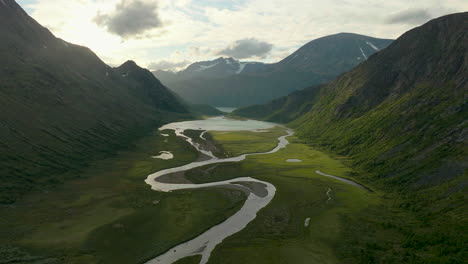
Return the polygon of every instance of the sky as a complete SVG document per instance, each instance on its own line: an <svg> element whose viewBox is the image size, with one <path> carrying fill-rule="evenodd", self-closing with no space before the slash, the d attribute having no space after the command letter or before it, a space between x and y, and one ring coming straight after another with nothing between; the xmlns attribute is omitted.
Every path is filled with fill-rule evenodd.
<svg viewBox="0 0 468 264"><path fill-rule="evenodd" d="M103 61L112 66L117 66L128 60L134 60L141 66L151 69L179 70L194 62L214 59L220 57L232 57L245 61L277 62L311 40L328 35L344 32L357 33L374 37L395 39L408 30L439 16L468 10L468 1L463 0L328 0L137 0L18 0L16 1L35 19L58 37L72 43L90 47Z"/></svg>

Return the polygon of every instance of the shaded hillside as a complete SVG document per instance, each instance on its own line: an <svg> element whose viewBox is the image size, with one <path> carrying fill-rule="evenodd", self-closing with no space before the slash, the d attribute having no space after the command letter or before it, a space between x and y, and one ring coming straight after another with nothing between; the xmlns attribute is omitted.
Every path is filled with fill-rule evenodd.
<svg viewBox="0 0 468 264"><path fill-rule="evenodd" d="M100 155L108 155L158 125L183 117L190 117L184 106L148 71L139 67L132 61L114 69L106 65L91 51L87 48L71 44L57 38L31 18L12 0L3 0L0 6L0 104L0 203L12 202L22 193L63 181L55 175L80 169L91 160Z"/></svg>
<svg viewBox="0 0 468 264"><path fill-rule="evenodd" d="M190 112L200 117L201 118L204 116L218 116L223 115L225 114L221 111L220 111L214 107L207 105L188 105L188 110L189 108Z"/></svg>
<svg viewBox="0 0 468 264"><path fill-rule="evenodd" d="M237 109L232 114L232 115L272 121L282 123L287 123L295 119L308 112L313 106L312 100L318 93L323 85L317 85L319 86L314 86L301 90L295 91L290 94L271 101L269 103L261 105L255 105Z"/></svg>
<svg viewBox="0 0 468 264"><path fill-rule="evenodd" d="M406 33L386 49L376 54L364 63L330 83L319 88L310 88L269 103L237 110L234 114L243 116L260 118L273 121L290 122L290 126L295 127L300 138L309 144L319 146L337 154L351 156L354 167L364 173L354 176L362 181L399 194L405 201L399 206L416 214L421 223L407 234L407 243L403 246L418 252L413 263L460 263L467 240L466 233L467 217L466 213L467 189L467 172L468 111L467 107L468 91L468 13L460 13L439 18Z"/></svg>
<svg viewBox="0 0 468 264"><path fill-rule="evenodd" d="M283 60L277 63L271 64L240 62L231 58L221 58L211 61L194 63L184 70L177 73L159 71L153 72L165 84L178 93L183 98L194 103L202 103L217 106L231 106L235 107L268 102L270 100L286 95L291 92L308 86L320 84L331 80L340 74L349 70L365 60L376 52L388 46L393 40L381 39L350 33L340 33L311 41Z"/></svg>

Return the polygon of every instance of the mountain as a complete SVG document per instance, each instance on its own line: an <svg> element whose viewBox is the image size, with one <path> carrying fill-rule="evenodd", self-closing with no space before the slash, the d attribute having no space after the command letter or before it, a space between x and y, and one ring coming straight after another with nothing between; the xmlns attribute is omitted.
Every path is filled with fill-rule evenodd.
<svg viewBox="0 0 468 264"><path fill-rule="evenodd" d="M307 86L323 83L331 80L340 74L349 70L365 60L374 53L388 46L393 40L380 39L349 33L341 33L334 35L328 36L311 41L283 60L277 63L269 64L254 62L241 62L231 58L219 58L212 61L198 62L189 66L184 70L176 73L172 72L158 71L153 72L159 79L171 89L190 102L208 104L215 106L228 106L235 107L261 103L286 95L291 92Z"/></svg>
<svg viewBox="0 0 468 264"><path fill-rule="evenodd" d="M190 65L184 70L177 72L159 70L153 71L153 74L165 82L170 83L178 81L194 79L195 78L201 78L212 79L223 78L249 72L255 72L264 68L266 64L259 62L242 62L230 57L228 58L220 57L220 58L210 61L197 62Z"/></svg>
<svg viewBox="0 0 468 264"><path fill-rule="evenodd" d="M190 104L189 103L188 108L190 111L192 113L202 118L205 116L217 116L224 115L225 113L219 110L214 107L207 105L199 104L195 104L194 105Z"/></svg>
<svg viewBox="0 0 468 264"><path fill-rule="evenodd" d="M225 58L221 57L217 59L212 61L197 62L190 65L184 70L178 73L180 79L203 78L220 78L243 73L247 66L253 65L257 65L261 67L265 64L257 62L241 62L232 58Z"/></svg>
<svg viewBox="0 0 468 264"><path fill-rule="evenodd" d="M191 117L185 106L150 72L129 61L114 69L103 63L90 49L66 42L56 37L26 14L14 0L1 0L0 6L0 108L0 203L12 203L24 193L63 181L62 176L82 168L94 159L112 154L119 149L127 147L129 143L165 122Z"/></svg>
<svg viewBox="0 0 468 264"><path fill-rule="evenodd" d="M324 37L311 41L292 54L276 64L274 67L285 70L288 69L293 69L297 71L311 71L326 75L338 75L347 71L364 61L373 54L387 47L393 40L381 39L350 33L341 33Z"/></svg>
<svg viewBox="0 0 468 264"><path fill-rule="evenodd" d="M468 33L468 13L459 13L435 19L404 34L387 48L377 53L351 71L325 85L311 87L265 104L235 110L235 115L288 123L297 130L297 134L304 142L336 154L351 157L353 166L360 172L355 178L399 197L393 201L396 210L405 210L415 215L419 222L406 224L412 227L402 228L406 241L402 247L416 251L413 263L461 263L468 238L465 231L468 223L467 208L467 175L468 110L467 106L468 92ZM368 250L377 251L375 247Z"/></svg>

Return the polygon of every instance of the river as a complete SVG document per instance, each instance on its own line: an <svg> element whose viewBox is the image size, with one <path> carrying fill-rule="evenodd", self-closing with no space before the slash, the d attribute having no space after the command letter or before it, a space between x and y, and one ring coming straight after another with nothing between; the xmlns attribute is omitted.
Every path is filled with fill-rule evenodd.
<svg viewBox="0 0 468 264"><path fill-rule="evenodd" d="M273 123L250 120L235 120L222 117L208 118L210 119L172 123L161 127L160 130L174 130L177 136L182 137L200 152L210 157L210 160L192 162L182 166L167 169L156 172L148 176L145 182L150 185L153 190L167 192L184 189L192 189L205 188L217 186L230 187L242 190L248 194L248 198L243 205L240 210L223 222L211 228L197 237L191 240L178 245L159 256L147 262L147 264L168 264L189 256L198 255L202 256L200 264L207 263L214 248L226 238L240 231L246 227L248 223L255 219L257 212L269 204L275 195L276 189L274 185L268 182L262 181L249 177L242 177L224 181L215 182L200 184L186 184L167 183L159 182L158 178L171 173L180 172L207 165L230 162L238 162L246 159L247 156L254 155L262 155L274 153L285 147L289 144L287 138L293 134L292 130L285 128L287 134L278 138L278 145L272 150L267 152L246 154L235 157L220 159L216 157L209 151L203 149L183 132L188 129L207 131L260 131L281 125Z"/></svg>

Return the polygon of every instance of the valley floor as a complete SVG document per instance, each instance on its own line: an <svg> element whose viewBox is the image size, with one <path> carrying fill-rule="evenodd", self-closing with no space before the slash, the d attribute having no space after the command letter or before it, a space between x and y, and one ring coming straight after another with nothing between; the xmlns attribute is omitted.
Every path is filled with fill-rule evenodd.
<svg viewBox="0 0 468 264"><path fill-rule="evenodd" d="M156 132L129 149L82 172L81 179L66 183L62 186L32 195L13 206L0 208L0 263L142 263L166 251L176 245L195 237L235 213L242 205L246 197L242 191L219 188L196 190L184 190L167 193L152 191L144 181L147 175L156 171L185 164L200 158L195 150L171 131ZM350 177L354 171L344 165L346 160L339 157L333 157L303 144L294 137L290 137L288 146L273 154L249 157L242 162L219 164L193 169L180 176L194 183L210 182L246 176L269 182L276 186L277 192L272 202L258 213L257 217L242 231L228 238L214 250L209 263L286 263L290 264L311 263L392 263L410 261L411 255L399 255L404 236L400 227L402 221L410 222L412 218L390 202L394 198L378 192L366 190L320 175L316 171L343 177ZM245 153L266 151L276 146L276 139L286 131L282 128L277 127L268 131L256 132L210 132L208 136L218 156L235 156ZM161 151L171 151L176 158L168 160L153 159ZM198 263L199 257L195 256L181 260L176 263ZM189 132L191 137L201 142L199 132ZM287 162L288 159L297 159L303 162Z"/></svg>

